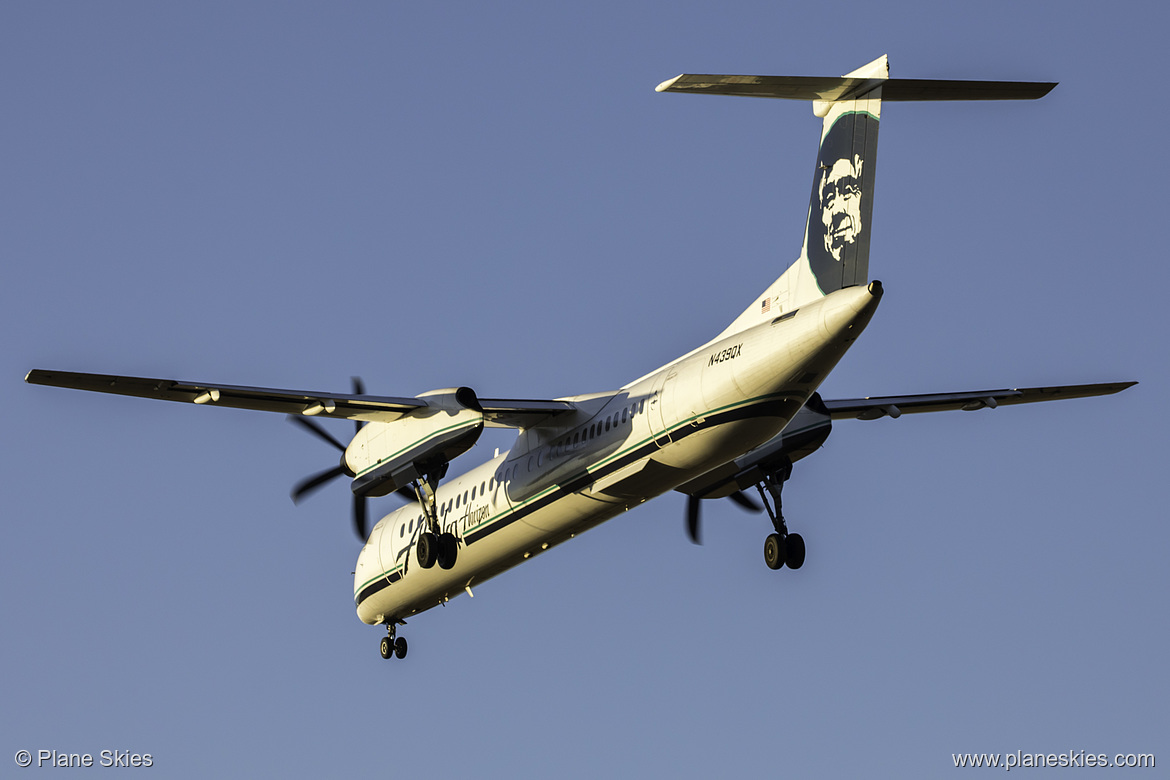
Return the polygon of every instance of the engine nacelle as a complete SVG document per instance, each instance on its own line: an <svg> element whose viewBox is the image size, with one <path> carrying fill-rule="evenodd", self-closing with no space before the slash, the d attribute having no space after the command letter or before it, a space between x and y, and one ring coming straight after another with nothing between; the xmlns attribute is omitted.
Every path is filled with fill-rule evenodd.
<svg viewBox="0 0 1170 780"><path fill-rule="evenodd" d="M460 387L432 391L416 396L427 404L392 422L366 424L352 439L345 452L345 464L355 475L352 487L354 494L366 496L383 496L402 488L426 473L440 469L448 462L472 447L481 435L484 425L484 415L474 392L470 388Z"/></svg>

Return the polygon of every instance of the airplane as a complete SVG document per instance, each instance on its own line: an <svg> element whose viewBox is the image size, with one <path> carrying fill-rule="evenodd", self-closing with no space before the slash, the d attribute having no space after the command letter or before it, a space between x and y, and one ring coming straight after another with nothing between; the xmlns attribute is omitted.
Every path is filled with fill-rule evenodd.
<svg viewBox="0 0 1170 780"><path fill-rule="evenodd" d="M868 278L869 246L877 141L883 101L1039 99L1055 87L1054 83L892 79L884 56L842 77L790 77L684 74L659 84L657 91L810 101L822 125L801 255L715 338L613 391L538 400L481 398L469 387L438 389L412 397L371 396L356 377L350 393L313 392L134 377L34 370L25 377L28 383L205 405L283 413L341 453L340 464L302 480L291 493L295 502L339 476L351 479L354 529L363 543L354 571L354 601L358 617L367 624L387 627L379 645L382 658L405 658L409 645L396 631L411 617L441 604L553 547L670 490L687 495L686 528L692 541L700 543L700 506L704 500L726 497L749 509L766 511L771 526L764 542L764 562L770 569L800 569L806 557L802 535L790 531L782 511L782 490L796 462L818 450L838 419L866 420L937 411L994 409L1000 406L1114 394L1137 383L1123 382L823 400L817 390L869 323L883 295L882 283ZM448 465L475 444L486 427L516 429L514 446L460 475L447 479ZM367 499L399 492L410 501L366 529ZM353 421L354 433L345 444L314 421L314 417ZM743 492L754 487L759 503Z"/></svg>

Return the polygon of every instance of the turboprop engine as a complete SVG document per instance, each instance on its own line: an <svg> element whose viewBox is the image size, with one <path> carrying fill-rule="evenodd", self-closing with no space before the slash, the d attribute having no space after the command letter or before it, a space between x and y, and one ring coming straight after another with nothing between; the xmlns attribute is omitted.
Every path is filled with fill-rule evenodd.
<svg viewBox="0 0 1170 780"><path fill-rule="evenodd" d="M416 396L427 404L389 423L369 423L360 429L345 450L344 462L355 476L352 486L354 494L360 496L384 496L431 474L441 477L447 463L472 447L481 435L484 425L484 414L473 389L460 387L432 391Z"/></svg>

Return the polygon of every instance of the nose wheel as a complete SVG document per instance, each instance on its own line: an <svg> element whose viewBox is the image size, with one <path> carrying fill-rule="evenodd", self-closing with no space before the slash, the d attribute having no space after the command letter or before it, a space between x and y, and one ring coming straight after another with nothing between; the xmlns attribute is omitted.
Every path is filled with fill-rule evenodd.
<svg viewBox="0 0 1170 780"><path fill-rule="evenodd" d="M799 533L789 533L782 512L782 487L791 475L792 463L786 463L774 473L765 473L757 486L761 498L775 529L766 539L764 545L764 557L766 565L773 570L778 570L786 565L792 569L800 569L804 562L806 550L804 540Z"/></svg>
<svg viewBox="0 0 1170 780"><path fill-rule="evenodd" d="M387 627L387 636L383 637L380 642L380 652L383 659L388 659L393 658L404 659L407 653L408 647L407 640L403 637L396 637L396 624L390 623Z"/></svg>

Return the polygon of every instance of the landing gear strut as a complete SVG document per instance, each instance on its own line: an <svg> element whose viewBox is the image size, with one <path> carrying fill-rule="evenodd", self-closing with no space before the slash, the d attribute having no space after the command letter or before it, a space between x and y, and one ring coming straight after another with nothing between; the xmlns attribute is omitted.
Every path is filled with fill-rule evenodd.
<svg viewBox="0 0 1170 780"><path fill-rule="evenodd" d="M783 485L791 475L792 467L791 462L785 462L777 471L763 474L761 480L757 485L762 501L776 531L766 538L764 546L765 563L770 569L777 570L786 565L792 569L798 569L803 565L805 558L805 544L800 534L789 533L782 512L782 491Z"/></svg>
<svg viewBox="0 0 1170 780"><path fill-rule="evenodd" d="M396 623L393 621L387 624L387 635L381 639L380 646L381 655L383 659L389 659L393 657L400 659L405 658L408 649L407 640L403 637L396 637Z"/></svg>
<svg viewBox="0 0 1170 780"><path fill-rule="evenodd" d="M425 569L432 568L437 562L444 571L454 567L458 554L459 541L452 533L443 531L439 522L435 491L439 480L447 470L444 463L439 473L427 473L411 485L422 508L427 530L420 534L416 547L417 560L420 566Z"/></svg>

